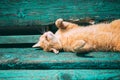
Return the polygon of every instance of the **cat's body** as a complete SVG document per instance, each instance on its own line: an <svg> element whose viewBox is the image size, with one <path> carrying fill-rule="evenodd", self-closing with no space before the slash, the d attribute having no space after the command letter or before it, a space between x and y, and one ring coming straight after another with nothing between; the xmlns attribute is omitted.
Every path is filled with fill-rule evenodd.
<svg viewBox="0 0 120 80"><path fill-rule="evenodd" d="M54 53L58 53L59 51L59 50L63 49L65 51L77 52L78 53L92 51L120 51L120 20L116 20L108 24L103 23L89 26L85 27L79 26L76 24L68 22L63 21L62 19L58 19L55 23L58 28L59 28L57 32L54 35L52 32L48 32L44 33L40 39L40 40L36 45L32 46L35 47L39 45L41 47L46 51L53 51Z"/></svg>

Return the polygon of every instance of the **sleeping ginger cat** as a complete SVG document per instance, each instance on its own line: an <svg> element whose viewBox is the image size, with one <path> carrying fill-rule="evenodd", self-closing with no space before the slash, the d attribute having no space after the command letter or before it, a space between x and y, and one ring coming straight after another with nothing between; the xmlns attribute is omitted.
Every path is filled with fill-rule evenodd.
<svg viewBox="0 0 120 80"><path fill-rule="evenodd" d="M54 35L53 33L49 31L50 32L46 32L40 37L39 42L32 46L35 47L39 47L43 48L44 51L52 51L57 54L61 50L73 52L79 53L83 52L96 51L115 51L119 52L120 50L120 18L119 20L115 20L108 24L103 23L99 24L91 25L86 27L80 26L79 26L76 24L64 21L62 20L64 19L57 19L55 23L58 29L58 30Z"/></svg>

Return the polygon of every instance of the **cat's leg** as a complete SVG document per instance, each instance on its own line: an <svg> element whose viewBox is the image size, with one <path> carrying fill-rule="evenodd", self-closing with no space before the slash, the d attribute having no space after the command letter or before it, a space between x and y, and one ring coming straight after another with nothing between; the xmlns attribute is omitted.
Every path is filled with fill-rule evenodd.
<svg viewBox="0 0 120 80"><path fill-rule="evenodd" d="M55 24L58 28L62 28L63 26L63 20L64 19L60 18L56 20Z"/></svg>
<svg viewBox="0 0 120 80"><path fill-rule="evenodd" d="M78 52L79 49L84 47L86 44L87 43L83 40L78 40L74 42L71 47L72 47L72 51L74 52Z"/></svg>
<svg viewBox="0 0 120 80"><path fill-rule="evenodd" d="M73 52L80 53L85 52L92 51L92 49L93 49L91 45L87 43L83 40L79 40L75 42L73 46Z"/></svg>
<svg viewBox="0 0 120 80"><path fill-rule="evenodd" d="M60 53L59 52L57 49L51 48L50 51L54 52L56 54Z"/></svg>
<svg viewBox="0 0 120 80"><path fill-rule="evenodd" d="M57 19L55 23L58 28L61 29L69 29L74 27L78 27L78 25L76 24L64 21L61 17L60 19Z"/></svg>
<svg viewBox="0 0 120 80"><path fill-rule="evenodd" d="M93 47L89 44L85 43L87 44L83 47L81 48L79 48L77 53L88 52L93 51Z"/></svg>

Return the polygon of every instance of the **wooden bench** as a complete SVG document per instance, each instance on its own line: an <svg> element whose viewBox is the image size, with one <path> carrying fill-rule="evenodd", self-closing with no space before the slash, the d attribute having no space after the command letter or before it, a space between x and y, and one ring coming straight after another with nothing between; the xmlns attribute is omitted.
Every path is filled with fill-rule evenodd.
<svg viewBox="0 0 120 80"><path fill-rule="evenodd" d="M7 80L5 79L12 80L24 79L31 80L29 79L41 80L45 79L49 80L53 79L52 80L62 79L65 80L89 79L120 79L120 53L110 52L93 52L86 54L78 54L67 52L61 52L60 54L56 55L54 53L50 52L44 52L44 51L39 49L31 48L32 44L36 41L39 36L37 35L30 35L28 36L1 36L0 38L1 40L4 39L4 43L6 39L6 41L9 43L3 44L1 42L2 47L0 49L0 79ZM16 41L17 42L12 42L12 41ZM12 43L9 42L11 41Z"/></svg>
<svg viewBox="0 0 120 80"><path fill-rule="evenodd" d="M73 0L57 1L48 1L34 0L30 1L28 0L22 1L18 0L8 0L4 1L0 1L0 7L1 5L0 12L0 46L0 80L97 80L95 79L104 80L108 79L113 80L120 80L120 53L118 52L93 52L81 54L79 54L68 52L61 52L57 55L51 52L45 52L41 49L36 48L32 48L31 46L36 43L41 34L49 30L55 32L56 30L54 23L54 22L57 18L61 17L67 20L67 21L71 21L76 23L80 25L89 25L89 20L94 20L96 24L97 23L109 21L120 18L120 4L119 6L120 1L118 0L114 1L114 0L107 1L103 0L97 0L91 1L87 0L81 1L83 0L77 1Z"/></svg>

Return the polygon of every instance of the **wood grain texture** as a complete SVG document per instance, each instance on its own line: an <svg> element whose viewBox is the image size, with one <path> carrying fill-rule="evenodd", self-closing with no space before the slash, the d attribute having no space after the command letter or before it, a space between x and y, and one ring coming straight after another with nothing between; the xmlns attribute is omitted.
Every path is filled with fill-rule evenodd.
<svg viewBox="0 0 120 80"><path fill-rule="evenodd" d="M14 44L27 43L36 43L39 39L40 35L23 35L25 36L20 35L18 36L0 36L0 44L12 44L10 45Z"/></svg>
<svg viewBox="0 0 120 80"><path fill-rule="evenodd" d="M50 52L44 52L43 50L35 48L31 48L32 45L36 42L37 42L38 38L39 35L34 35L37 34L41 34L48 30L55 31L55 27L54 23L56 19L61 18L65 19L66 20L73 20L71 21L81 20L86 18L90 18L96 21L96 23L105 21L109 21L120 18L120 0L91 0L93 1L87 0L63 0L65 1L59 0L1 0L0 3L0 80L33 80L87 80L101 80L105 79L112 80L120 80L120 53L118 52L93 52L81 54L72 53L68 52L60 52L60 54L56 55L54 53ZM26 36L21 36L23 35L28 35ZM12 35L13 36L8 36L8 35ZM20 36L15 36L15 35L19 35Z"/></svg>
<svg viewBox="0 0 120 80"><path fill-rule="evenodd" d="M57 19L61 17L61 18L68 19L77 19L81 18L90 17L101 19L115 19L120 18L120 4L119 6L120 0L91 0L93 1L87 0L64 0L66 1L58 0L47 1L41 0L3 0L1 1L0 2L0 26L10 26L8 27L15 26L25 26L30 25L28 26L35 25L40 25L52 23Z"/></svg>
<svg viewBox="0 0 120 80"><path fill-rule="evenodd" d="M94 52L83 54L78 54L67 52L60 52L60 54L56 55L54 53L50 52L44 52L43 50L32 48L0 48L0 69L119 69L120 67L120 53L110 52Z"/></svg>
<svg viewBox="0 0 120 80"><path fill-rule="evenodd" d="M66 20L79 20L87 18L91 18L95 20L96 22L109 21L120 18L120 4L119 6L120 1L118 0L97 0L90 1L88 0L82 1L84 0L70 0L60 1L62 0L52 1L35 0L29 1L31 0L3 0L1 1L0 2L0 35L28 35L41 34L45 32L43 31L47 31L50 30L54 32L56 31L54 23L56 19L61 18L65 19Z"/></svg>
<svg viewBox="0 0 120 80"><path fill-rule="evenodd" d="M0 70L0 79L3 80L119 80L120 78L120 72L119 68L118 70L100 70L102 69L98 70L90 70L92 69L87 70L85 69L81 70L79 69L73 70L69 69L71 70Z"/></svg>

